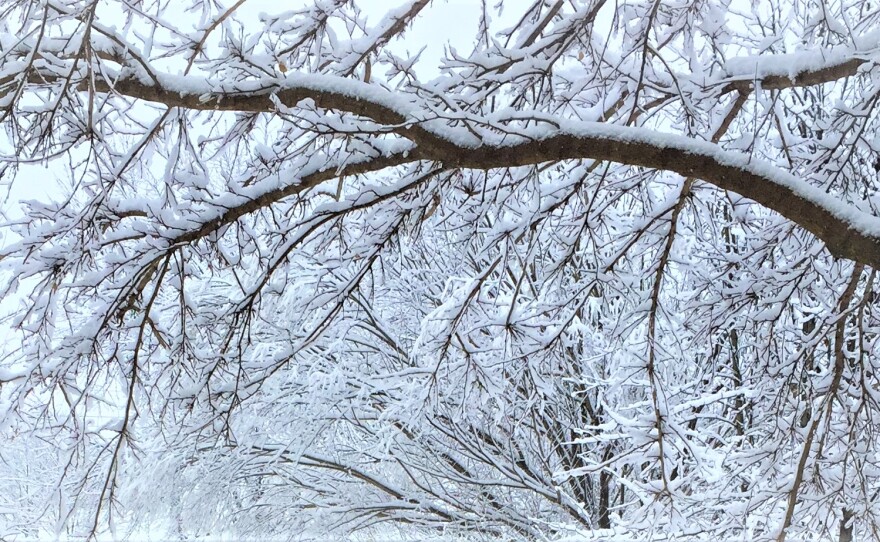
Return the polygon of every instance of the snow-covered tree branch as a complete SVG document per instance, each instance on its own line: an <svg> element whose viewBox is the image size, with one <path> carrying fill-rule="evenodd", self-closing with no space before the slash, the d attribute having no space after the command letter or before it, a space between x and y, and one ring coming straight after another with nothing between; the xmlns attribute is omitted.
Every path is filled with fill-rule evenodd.
<svg viewBox="0 0 880 542"><path fill-rule="evenodd" d="M406 92L389 92L380 87L336 76L294 75L225 84L193 76L176 77L152 72L102 74L94 85L99 91L120 93L126 97L191 110L257 113L287 110L308 99L319 109L339 110L370 119L380 124L371 130L397 134L415 143L406 153L409 161L432 160L452 166L473 169L492 169L574 159L606 160L693 176L761 203L816 235L836 255L872 265L880 264L880 219L850 207L782 169L738 152L726 152L720 147L695 138L603 123L567 122L537 110L511 110L504 112L444 115L430 104L410 101ZM819 84L854 75L864 61L856 53L813 68L789 72L787 77L766 72L760 64L798 63L799 56L776 58L769 56L755 61L756 81L748 83L775 89ZM729 82L722 90L743 88L738 82ZM449 127L450 122L465 124L470 129ZM730 64L746 64L745 59L734 58ZM376 171L389 165L379 160ZM52 79L54 74L40 75L41 79ZM719 80L737 79L729 75Z"/></svg>
<svg viewBox="0 0 880 542"><path fill-rule="evenodd" d="M73 537L150 528L174 536L371 530L524 539L582 536L784 539L815 533L844 540L880 529L878 450L878 327L875 270L880 264L877 113L880 6L867 1L807 2L532 0L498 2L305 0L281 7L266 0L150 2L123 0L0 0L0 175L8 192L0 253L7 345L0 360L0 418L10 451L1 451L0 537L66 533Z"/></svg>

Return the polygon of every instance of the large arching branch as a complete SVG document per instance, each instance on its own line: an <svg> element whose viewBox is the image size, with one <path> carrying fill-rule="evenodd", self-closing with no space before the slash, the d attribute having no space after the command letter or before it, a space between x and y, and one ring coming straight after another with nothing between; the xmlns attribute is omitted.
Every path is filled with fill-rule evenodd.
<svg viewBox="0 0 880 542"><path fill-rule="evenodd" d="M488 169L573 159L595 159L674 172L687 177L694 177L753 200L791 220L820 238L834 255L880 268L880 218L869 215L774 166L699 140L643 129L596 123L565 123L553 131L513 131L507 142L476 140L470 132L459 138L458 130L447 130L442 122L419 122L420 109L404 95L397 95L378 86L333 76L301 75L259 83L247 82L219 85L198 77L164 76L157 81L128 72L103 85L102 90L115 92L134 98L193 110L272 111L273 98L290 107L305 99L312 99L319 107L348 111L393 127L394 131L414 142L415 146L404 156L359 164L355 169L365 172L420 159L437 161L452 167ZM789 86L822 82L830 78L852 75L862 62L856 58L815 67L788 78ZM289 190L282 189L225 214L229 220L219 219L185 236L188 242L237 218L289 195ZM778 86L784 82L775 74L768 74L768 83ZM334 177L330 172L322 172L317 178Z"/></svg>
<svg viewBox="0 0 880 542"><path fill-rule="evenodd" d="M717 145L681 136L663 134L649 130L594 123L579 123L545 138L508 146L489 146L446 157L444 164L459 167L484 169L526 165L568 159L593 159L674 172L686 177L694 177L753 200L801 226L823 241L834 255L876 267L880 266L880 218L867 214L778 168L742 154L723 150Z"/></svg>
<svg viewBox="0 0 880 542"><path fill-rule="evenodd" d="M685 137L658 133L650 130L594 123L577 123L539 139L508 145L485 145L477 148L461 147L454 152L420 146L406 153L353 165L349 173L362 173L421 159L434 160L448 167L486 169L521 166L572 159L593 159L674 172L686 177L694 177L753 200L801 226L823 241L834 255L880 268L880 220L765 162L753 161L746 155L724 150L714 144ZM336 176L335 172L325 170L311 175L308 182L274 190L250 201L245 206L230 209L216 221L186 235L186 241L191 241L250 212L269 205L308 186Z"/></svg>

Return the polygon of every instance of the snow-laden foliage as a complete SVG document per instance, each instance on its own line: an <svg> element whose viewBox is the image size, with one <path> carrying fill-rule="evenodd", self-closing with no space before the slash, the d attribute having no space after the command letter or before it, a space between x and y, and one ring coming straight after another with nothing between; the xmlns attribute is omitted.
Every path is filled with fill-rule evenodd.
<svg viewBox="0 0 880 542"><path fill-rule="evenodd" d="M450 8L441 0L263 2L259 1L0 0L0 172L13 193L37 193L25 204L7 201L0 262L11 338L0 366L0 419L5 443L0 452L0 537L53 532L81 536L165 528L168 536L305 537L364 530L407 537L449 535L536 539L596 531L628 537L783 539L879 536L880 494L877 267L880 263L877 109L880 94L880 5L868 0L740 2L736 1L470 0L457 8L469 47L423 48L435 12Z"/></svg>

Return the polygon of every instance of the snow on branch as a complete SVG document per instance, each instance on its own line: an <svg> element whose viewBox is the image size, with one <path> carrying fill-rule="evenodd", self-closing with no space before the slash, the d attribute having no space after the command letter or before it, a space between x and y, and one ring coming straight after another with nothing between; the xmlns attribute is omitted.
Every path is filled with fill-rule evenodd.
<svg viewBox="0 0 880 542"><path fill-rule="evenodd" d="M674 172L686 177L696 177L751 199L793 221L823 240L833 254L880 268L880 219L855 208L768 163L722 149L717 145L690 138L650 130L600 123L567 123L562 130L520 130L503 137L488 132L482 142L462 129L446 126L440 121L419 122L419 118L443 113L421 110L401 93L393 93L376 86L335 76L315 75L293 75L283 79L225 85L190 76L160 76L160 86L132 76L115 78L113 90L129 97L187 109L247 112L272 111L270 96L291 108L304 99L311 99L319 108L344 110L391 126L394 132L413 140L418 145L407 153L411 159L433 160L451 166L484 169L531 165L560 160L585 159L604 160ZM788 79L792 86L836 74L843 77L850 60L830 68L824 65L813 71L798 70L796 77ZM487 122L473 115L458 119L478 124ZM529 118L529 112L519 111L517 118ZM255 200L245 208L256 209L260 205ZM261 202L267 204L276 200L267 195ZM496 125L505 119L494 115ZM371 170L383 169L383 162Z"/></svg>
<svg viewBox="0 0 880 542"><path fill-rule="evenodd" d="M880 89L876 67L880 12L862 0L753 2L746 11L726 0L543 0L362 2L358 0L113 2L97 0L0 0L0 299L0 516L0 538L138 538L143 531L168 539L338 537L366 529L365 538L452 536L506 540L676 539L697 542L733 537L782 542L789 536L837 532L841 540L870 537L880 529L880 412L876 381L880 371Z"/></svg>

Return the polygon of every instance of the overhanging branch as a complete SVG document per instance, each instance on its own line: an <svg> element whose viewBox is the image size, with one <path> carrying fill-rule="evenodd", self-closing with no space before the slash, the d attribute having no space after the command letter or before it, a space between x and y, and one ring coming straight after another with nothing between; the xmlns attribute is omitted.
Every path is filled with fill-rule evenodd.
<svg viewBox="0 0 880 542"><path fill-rule="evenodd" d="M441 161L446 167L485 169L521 166L570 159L593 159L674 172L687 177L694 177L753 200L791 220L821 239L834 255L880 268L880 218L870 216L769 164L752 162L744 155L725 151L716 145L684 137L656 133L641 129L594 123L577 123L553 132L513 132L513 144L485 141L478 145L458 141L435 122L433 126L415 123L414 116L421 116L417 105L380 87L339 77L318 75L297 75L260 84L253 82L213 84L200 77L161 76L157 82L126 71L111 82L97 82L98 91L112 91L129 97L187 109L247 112L268 112L274 110L271 95L290 107L307 98L321 108L343 110L395 127L394 131L416 144L406 155L385 157L350 166L348 173L363 173L419 160ZM278 189L181 236L180 242L192 241L249 213L338 174L332 171L322 171L295 187ZM803 71L787 79L772 73L762 83L776 88L815 84L854 74L864 61L857 57Z"/></svg>
<svg viewBox="0 0 880 542"><path fill-rule="evenodd" d="M686 177L694 177L753 200L801 226L823 241L832 254L876 267L880 266L880 219L858 210L852 206L767 163L752 161L745 155L724 150L713 144L679 136L660 134L642 129L589 123L578 133L562 133L539 140L503 147L486 147L446 157L444 164L458 167L484 169L527 165L569 159L593 159L674 172Z"/></svg>

